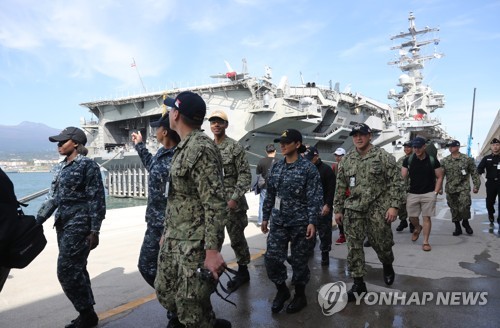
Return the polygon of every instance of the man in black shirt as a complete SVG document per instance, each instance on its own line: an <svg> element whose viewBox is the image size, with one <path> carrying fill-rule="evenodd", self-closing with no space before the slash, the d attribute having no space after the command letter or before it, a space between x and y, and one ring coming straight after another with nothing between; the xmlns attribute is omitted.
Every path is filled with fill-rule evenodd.
<svg viewBox="0 0 500 328"><path fill-rule="evenodd" d="M407 197L407 210L410 221L415 227L412 236L412 241L416 241L419 237L420 232L423 230L424 239L422 249L425 251L430 251L429 237L431 229L431 216L435 215L435 207L437 195L441 190L443 179L443 173L440 167L439 161L426 153L426 140L417 136L412 142L414 154L404 160L401 171L403 178L410 177L410 188ZM419 215L422 214L423 220L423 228L419 223Z"/></svg>
<svg viewBox="0 0 500 328"><path fill-rule="evenodd" d="M322 257L321 262L321 266L329 266L329 253L331 249L332 241L332 226L333 216L332 211L334 194L336 185L336 177L332 168L328 165L322 162L319 156L319 153L316 147L309 146L304 154L304 157L312 162L318 168L323 189L323 199L321 212L318 219L317 229L320 241L320 248ZM313 250L316 243L316 238L313 238L311 242L312 246Z"/></svg>
<svg viewBox="0 0 500 328"><path fill-rule="evenodd" d="M483 157L477 168L480 175L486 172L486 194L487 192L486 201L486 206L488 213L490 223L493 224L495 211L494 206L496 199L498 199L498 212L500 213L500 140L497 138L493 138L490 144L492 154ZM500 231L500 214L497 217L497 221L499 225L499 233Z"/></svg>

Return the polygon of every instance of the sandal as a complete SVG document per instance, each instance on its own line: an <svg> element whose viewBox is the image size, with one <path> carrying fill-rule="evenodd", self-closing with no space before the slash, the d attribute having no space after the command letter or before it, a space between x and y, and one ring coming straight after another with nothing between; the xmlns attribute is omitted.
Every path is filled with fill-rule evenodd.
<svg viewBox="0 0 500 328"><path fill-rule="evenodd" d="M420 234L422 229L422 227L420 224L419 226L414 228L414 231L413 231L411 240L414 241L418 240Z"/></svg>
<svg viewBox="0 0 500 328"><path fill-rule="evenodd" d="M430 244L423 244L422 248L424 252L425 251L431 251L432 248L431 248Z"/></svg>

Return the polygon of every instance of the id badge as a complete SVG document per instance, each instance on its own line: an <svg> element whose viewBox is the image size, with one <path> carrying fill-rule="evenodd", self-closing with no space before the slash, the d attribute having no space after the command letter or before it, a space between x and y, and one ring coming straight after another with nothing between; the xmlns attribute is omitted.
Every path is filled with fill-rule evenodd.
<svg viewBox="0 0 500 328"><path fill-rule="evenodd" d="M164 194L165 198L168 198L169 188L169 183L170 183L168 179L165 185L165 192Z"/></svg>
<svg viewBox="0 0 500 328"><path fill-rule="evenodd" d="M281 198L277 196L276 195L275 200L274 208L280 210L281 200Z"/></svg>
<svg viewBox="0 0 500 328"><path fill-rule="evenodd" d="M355 187L356 181L356 179L353 175L351 178L350 176L350 181L349 186L351 187Z"/></svg>
<svg viewBox="0 0 500 328"><path fill-rule="evenodd" d="M461 171L462 175L464 175L465 177L466 173L465 169L462 169Z"/></svg>

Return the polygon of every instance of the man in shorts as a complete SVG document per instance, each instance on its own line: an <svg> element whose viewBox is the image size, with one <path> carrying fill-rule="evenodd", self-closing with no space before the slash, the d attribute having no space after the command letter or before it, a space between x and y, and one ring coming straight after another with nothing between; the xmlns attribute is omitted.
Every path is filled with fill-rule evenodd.
<svg viewBox="0 0 500 328"><path fill-rule="evenodd" d="M441 190L443 179L443 173L438 160L430 155L426 151L426 140L420 137L416 137L412 142L414 154L405 159L401 171L403 178L410 177L410 185L409 192L407 196L407 210L410 221L415 227L412 236L412 241L418 240L421 231L423 230L423 244L422 249L425 251L430 251L429 237L431 229L431 222L430 218L435 215L435 208L437 196ZM419 215L422 214L423 220L423 227L419 223Z"/></svg>

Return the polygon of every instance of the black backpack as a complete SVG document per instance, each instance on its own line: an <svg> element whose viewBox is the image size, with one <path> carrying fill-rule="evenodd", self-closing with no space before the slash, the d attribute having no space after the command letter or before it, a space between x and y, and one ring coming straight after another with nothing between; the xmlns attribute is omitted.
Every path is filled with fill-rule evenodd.
<svg viewBox="0 0 500 328"><path fill-rule="evenodd" d="M19 269L24 268L34 260L41 252L45 247L47 243L43 230L43 225L37 224L34 216L24 214L21 208L19 208L17 217L10 220L11 227L9 229L11 236L10 241L6 246L5 252L0 259L0 266Z"/></svg>

